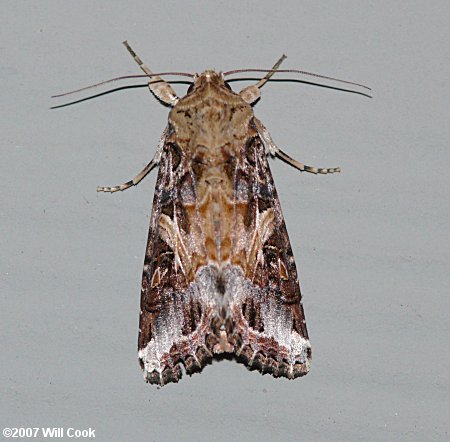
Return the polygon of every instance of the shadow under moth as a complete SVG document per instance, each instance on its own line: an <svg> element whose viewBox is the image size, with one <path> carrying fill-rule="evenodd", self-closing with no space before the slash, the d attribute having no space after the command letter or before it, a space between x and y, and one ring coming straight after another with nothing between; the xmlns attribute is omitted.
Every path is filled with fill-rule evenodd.
<svg viewBox="0 0 450 442"><path fill-rule="evenodd" d="M359 84L295 70L279 70L283 57L270 70L250 69L222 72L207 70L200 74L166 73L191 76L193 80L185 96L180 99L170 85L146 66L126 42L125 46L149 79L148 87L158 100L172 107L153 160L132 180L116 187L99 187L97 191L108 192L121 191L138 184L157 164L159 168L154 197L142 281L138 346L138 356L146 381L160 385L178 381L182 376L182 365L188 375L201 370L215 355L230 354L250 367L277 377L295 378L307 374L310 368L311 352L295 262L267 157L277 156L299 170L319 174L339 172L339 168L317 168L304 165L289 156L276 146L264 125L255 117L252 106L260 97L260 89L275 72L294 72L363 87ZM235 93L224 79L228 75L248 71L267 72L259 82Z"/></svg>

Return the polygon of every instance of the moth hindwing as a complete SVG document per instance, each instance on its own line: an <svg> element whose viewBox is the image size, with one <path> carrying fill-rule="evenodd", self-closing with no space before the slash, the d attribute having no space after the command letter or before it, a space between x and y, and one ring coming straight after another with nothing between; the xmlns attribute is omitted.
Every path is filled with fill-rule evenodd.
<svg viewBox="0 0 450 442"><path fill-rule="evenodd" d="M250 367L278 376L294 378L307 374L310 367L311 353L295 263L280 205L267 159L268 154L277 155L299 169L316 173L338 172L340 168L318 169L301 164L276 147L267 130L254 115L251 104L259 98L259 88L273 73L269 73L256 85L248 87L238 93L232 91L221 73L208 70L196 76L186 97L178 98L170 85L158 77L149 81L150 90L162 101L172 106L166 127L153 160L134 180L117 187L100 187L99 192L123 190L138 183L154 165L159 164L142 280L141 305L138 346L139 358L146 381L161 385L178 381L182 375L181 364L188 374L200 370L215 354L230 353ZM127 45L138 64L149 76L153 74Z"/></svg>

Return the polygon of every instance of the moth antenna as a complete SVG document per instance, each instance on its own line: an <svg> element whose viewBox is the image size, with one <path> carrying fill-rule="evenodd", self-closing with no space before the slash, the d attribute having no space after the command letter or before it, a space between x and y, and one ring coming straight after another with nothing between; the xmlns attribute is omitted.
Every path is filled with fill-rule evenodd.
<svg viewBox="0 0 450 442"><path fill-rule="evenodd" d="M164 72L160 73L142 74L132 75L128 75L117 77L78 89L64 93L54 95L50 98L56 98L65 96L77 93L113 82L126 79L149 77L163 75L186 76L190 77L194 77L194 75L190 73L174 72ZM161 81L158 80L154 82Z"/></svg>
<svg viewBox="0 0 450 442"><path fill-rule="evenodd" d="M226 76L238 73L251 72L267 72L271 74L269 77L264 77L265 80L264 83L276 72L281 73L295 73L314 77L343 83L361 87L368 90L372 90L370 87L354 82L340 79L333 77L322 75L300 70L290 69L239 69L235 70L229 71L223 73L224 76Z"/></svg>
<svg viewBox="0 0 450 442"><path fill-rule="evenodd" d="M147 77L147 75L139 74L141 75L130 75L117 77L107 80L98 83L67 92L51 96L51 98L56 98L61 97L80 92L106 84L110 83L124 79L135 78Z"/></svg>

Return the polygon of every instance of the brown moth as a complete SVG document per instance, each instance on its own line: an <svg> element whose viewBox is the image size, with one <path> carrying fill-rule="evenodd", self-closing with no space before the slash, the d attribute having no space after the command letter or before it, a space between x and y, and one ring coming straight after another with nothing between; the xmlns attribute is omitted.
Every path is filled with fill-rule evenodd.
<svg viewBox="0 0 450 442"><path fill-rule="evenodd" d="M151 79L148 84L151 91L160 101L171 106L167 126L162 134L154 159L130 182L114 187L99 187L97 191L112 192L126 189L139 183L155 165L159 165L142 280L141 305L138 346L140 362L147 382L163 385L181 379L183 364L188 374L201 370L215 355L229 353L248 366L277 377L295 378L307 374L310 368L311 348L307 331L296 267L279 201L267 159L268 155L277 156L302 171L325 174L339 172L339 168L320 169L304 165L290 157L276 146L266 128L255 116L251 106L260 96L259 89L277 69L284 57L256 84L235 93L225 81L222 73L209 70L195 76L186 96L179 98L169 84L145 66L128 44L123 42L141 68Z"/></svg>

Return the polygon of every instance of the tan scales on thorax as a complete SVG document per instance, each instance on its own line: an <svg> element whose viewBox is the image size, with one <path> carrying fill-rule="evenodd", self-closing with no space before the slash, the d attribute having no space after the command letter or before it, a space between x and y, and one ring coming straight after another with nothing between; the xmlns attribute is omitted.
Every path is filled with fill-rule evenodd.
<svg viewBox="0 0 450 442"><path fill-rule="evenodd" d="M229 262L233 251L235 256L233 263L242 265L245 258L242 250L233 246L237 242L235 232L242 231L243 215L236 217L235 212L240 209L235 205L233 176L234 170L230 166L239 156L240 151L249 134L249 124L253 116L252 108L237 94L227 89L221 75L214 71L206 71L197 78L194 90L178 102L170 112L169 121L173 129L173 140L177 142L187 161L195 172L197 194L195 204L184 205L189 217L188 224L202 232L201 244L196 244L190 267L194 272L206 262L215 264L219 267ZM246 209L242 206L241 211Z"/></svg>

